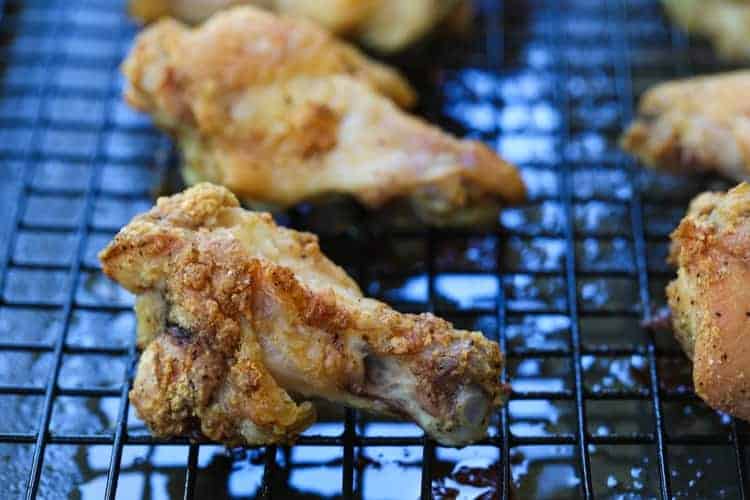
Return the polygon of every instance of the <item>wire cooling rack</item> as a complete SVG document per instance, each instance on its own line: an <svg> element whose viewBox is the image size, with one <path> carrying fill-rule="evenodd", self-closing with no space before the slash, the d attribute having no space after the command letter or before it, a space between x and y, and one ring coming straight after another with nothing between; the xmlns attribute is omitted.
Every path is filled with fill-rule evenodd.
<svg viewBox="0 0 750 500"><path fill-rule="evenodd" d="M640 327L664 301L663 288L673 273L664 263L669 233L681 217L691 196L707 187L726 187L715 179L674 178L643 170L616 149L616 137L633 116L634 99L649 85L665 79L721 70L710 49L669 27L656 0L527 0L482 2L471 34L460 41L432 42L397 61L421 89L421 113L458 134L482 139L522 167L532 197L526 205L505 210L495 231L435 231L348 225L346 215L335 215L345 232L326 235L317 210L302 206L284 220L291 225L321 231L323 249L347 268L368 292L405 311L432 311L499 341L509 360L503 376L513 389L509 404L499 412L485 441L458 451L438 446L411 424L376 420L352 411L323 418L292 447L226 450L214 444L152 438L128 405L127 394L134 371L132 297L102 277L95 254L131 216L148 208L164 177L174 170L176 160L169 141L122 103L118 66L137 31L119 2L100 0L16 1L3 4L0 85L0 243L0 498L512 498L745 498L748 491L747 426L705 407L691 392L689 367L668 334L654 334Z"/></svg>

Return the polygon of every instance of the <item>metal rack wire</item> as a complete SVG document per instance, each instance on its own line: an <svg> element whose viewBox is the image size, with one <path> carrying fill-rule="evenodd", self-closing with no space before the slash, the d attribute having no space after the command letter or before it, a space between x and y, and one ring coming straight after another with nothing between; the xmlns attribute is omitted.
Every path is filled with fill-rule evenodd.
<svg viewBox="0 0 750 500"><path fill-rule="evenodd" d="M323 249L350 271L367 291L405 310L433 311L465 326L477 327L500 343L509 360L502 377L513 387L510 404L498 413L489 438L461 453L441 448L409 425L376 423L353 411L309 430L294 448L220 451L213 444L151 438L129 408L127 395L137 356L132 343L131 298L103 279L94 255L122 224L151 204L154 184L176 162L167 140L121 102L117 67L137 29L125 16L123 5L103 0L8 1L2 7L0 118L0 205L4 214L0 235L0 498L58 498L76 491L85 498L158 497L158 491L185 498L228 497L455 498L459 493L494 498L551 498L719 496L744 499L748 491L748 426L706 409L691 392L686 364L669 336L649 333L638 324L663 303L663 285L672 273L663 263L669 229L678 221L690 196L718 180L672 178L645 171L618 151L613 140L632 117L634 98L648 85L660 80L722 69L707 47L668 27L655 0L488 0L481 3L473 34L459 43L436 43L441 57L413 57L425 115L456 132L485 140L522 167L531 192L529 204L505 210L495 231L371 230L322 237ZM290 216L292 226L314 227L315 212L303 208Z"/></svg>

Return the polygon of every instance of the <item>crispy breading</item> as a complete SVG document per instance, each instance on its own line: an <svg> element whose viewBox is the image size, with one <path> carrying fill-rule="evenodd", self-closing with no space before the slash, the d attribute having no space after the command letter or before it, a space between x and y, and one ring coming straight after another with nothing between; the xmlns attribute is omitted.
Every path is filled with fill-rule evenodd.
<svg viewBox="0 0 750 500"><path fill-rule="evenodd" d="M203 183L178 195L159 199L155 208L130 222L99 256L106 274L137 295L139 346L144 349L131 397L132 404L156 435L173 435L198 430L214 440L230 443L261 444L290 441L314 420L314 411L309 402L297 403L293 398L319 397L365 410L411 418L443 444L462 445L483 437L493 410L500 403L503 392L499 379L502 357L497 344L477 332L455 330L450 323L429 314L403 314L378 301L365 298L350 277L321 253L316 236L278 227L269 214L245 211L228 189Z"/></svg>
<svg viewBox="0 0 750 500"><path fill-rule="evenodd" d="M706 193L693 200L687 215L672 236L671 260L678 266L678 277L668 286L667 291L676 336L693 363L693 376L696 393L712 407L750 421L750 185L744 183L726 193Z"/></svg>
<svg viewBox="0 0 750 500"><path fill-rule="evenodd" d="M722 59L734 61L750 61L750 3L746 0L662 0L667 13L672 20L686 31L708 38Z"/></svg>
<svg viewBox="0 0 750 500"><path fill-rule="evenodd" d="M620 140L622 147L652 167L685 172L693 171L702 172L715 171L737 181L750 179L750 100L746 96L750 83L750 71L738 71L723 74L693 78L663 83L646 92L640 102L637 118Z"/></svg>
<svg viewBox="0 0 750 500"><path fill-rule="evenodd" d="M171 16L188 23L199 23L220 11L236 5L252 5L272 10L279 13L310 19L335 33L357 40L371 48L384 52L398 51L418 41L442 23L471 16L471 3L466 0L252 0L131 0L129 7L132 15L143 22L151 22L166 16Z"/></svg>
<svg viewBox="0 0 750 500"><path fill-rule="evenodd" d="M395 203L407 204L422 220L435 225L468 225L495 220L501 204L521 201L526 194L519 172L480 142L459 140L400 110L394 103L409 105L415 96L396 72L376 63L307 22L275 16L246 6L220 13L194 31L172 20L159 22L141 34L123 67L128 80L126 99L132 106L152 114L157 124L177 138L183 157L185 178L191 185L205 180L227 186L243 200L255 206L281 208L331 195L349 195L371 209Z"/></svg>

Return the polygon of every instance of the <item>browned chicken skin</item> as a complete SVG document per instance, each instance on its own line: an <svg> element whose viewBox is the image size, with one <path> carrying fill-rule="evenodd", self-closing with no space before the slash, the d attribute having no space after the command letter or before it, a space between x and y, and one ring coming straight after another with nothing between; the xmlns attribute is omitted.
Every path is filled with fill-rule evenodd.
<svg viewBox="0 0 750 500"><path fill-rule="evenodd" d="M688 213L672 236L671 259L679 266L677 279L668 286L667 290L676 336L693 363L693 376L696 393L711 406L746 420L750 420L750 185L744 183L726 193L706 193L693 200Z"/></svg>
<svg viewBox="0 0 750 500"><path fill-rule="evenodd" d="M620 140L622 147L652 167L682 172L707 172L714 171L737 181L750 180L750 99L747 94L750 87L750 71L739 71L710 76L697 77L660 84L645 93L640 102L637 118Z"/></svg>
<svg viewBox="0 0 750 500"><path fill-rule="evenodd" d="M355 282L321 253L315 236L276 226L269 214L241 210L236 198L224 188L203 183L177 195L159 199L156 207L127 224L99 256L106 274L137 295L138 344L144 350L130 397L134 407L156 435L171 436L198 430L210 438L224 443L263 444L290 441L315 420L314 407L303 399L315 396L369 411L413 419L443 445L463 445L483 437L494 408L501 403L503 391L499 381L502 358L498 345L477 332L454 330L451 324L429 314L400 314L381 302L363 297Z"/></svg>
<svg viewBox="0 0 750 500"><path fill-rule="evenodd" d="M219 11L238 5L250 5L264 8L283 14L307 18L333 32L356 40L374 49L384 52L398 51L419 40L443 23L460 29L466 26L471 16L471 2L465 0L254 0L130 0L130 12L142 22L151 22L165 16L170 16L188 23L200 23Z"/></svg>
<svg viewBox="0 0 750 500"><path fill-rule="evenodd" d="M129 83L125 97L132 106L152 114L157 124L177 137L183 157L185 178L190 183L209 181L227 186L243 200L261 207L283 207L332 195L349 195L371 209L403 203L423 220L433 225L467 225L496 220L501 203L519 202L526 194L519 172L480 142L459 140L405 113L393 102L406 107L415 100L411 88L396 72L376 63L307 22L279 17L246 6L222 12L194 31L172 20L160 22L142 32L123 67Z"/></svg>

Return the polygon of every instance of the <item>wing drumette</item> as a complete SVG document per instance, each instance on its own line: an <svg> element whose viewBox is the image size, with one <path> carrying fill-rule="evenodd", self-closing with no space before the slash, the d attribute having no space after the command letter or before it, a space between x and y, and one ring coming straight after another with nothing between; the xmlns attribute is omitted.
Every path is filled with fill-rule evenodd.
<svg viewBox="0 0 750 500"><path fill-rule="evenodd" d="M622 138L621 143L624 149L634 154L649 166L681 172L695 171L700 172L715 171L738 181L750 179L750 99L747 92L750 87L750 71L739 71L712 76L698 77L660 84L647 92L641 99L636 120Z"/></svg>
<svg viewBox="0 0 750 500"><path fill-rule="evenodd" d="M696 391L710 406L750 421L750 185L744 183L726 193L706 193L693 200L688 213L672 236L671 258L678 266L678 277L668 286L667 290L676 336L693 363L693 377Z"/></svg>
<svg viewBox="0 0 750 500"><path fill-rule="evenodd" d="M159 22L142 33L123 67L129 83L125 98L135 107L152 114L157 124L177 137L183 155L185 177L188 182L209 181L225 185L245 201L263 206L286 207L300 202L337 194L351 196L368 207L377 208L397 203L408 205L422 220L435 225L473 224L494 220L502 202L516 202L524 199L524 187L519 172L478 141L461 141L402 111L396 104L409 105L415 96L400 75L374 62L306 21L279 17L244 6L218 14L194 31L172 20Z"/></svg>
<svg viewBox="0 0 750 500"><path fill-rule="evenodd" d="M381 302L363 297L355 282L321 253L315 236L278 227L269 215L240 209L237 199L225 188L202 183L178 195L159 199L157 207L130 222L100 255L105 273L137 295L138 341L143 353L131 396L132 403L156 435L175 435L198 430L212 439L228 443L261 444L290 441L314 420L314 407L303 399L315 396L366 410L412 419L443 444L460 445L482 438L494 408L501 403L502 390L499 380L502 358L498 345L477 332L454 330L451 324L429 314L400 314Z"/></svg>

